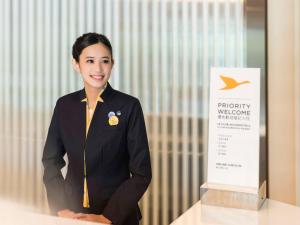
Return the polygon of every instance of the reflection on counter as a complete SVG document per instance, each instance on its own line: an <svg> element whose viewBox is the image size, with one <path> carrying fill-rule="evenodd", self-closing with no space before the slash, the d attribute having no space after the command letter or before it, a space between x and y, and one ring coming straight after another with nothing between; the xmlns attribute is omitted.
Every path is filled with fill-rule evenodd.
<svg viewBox="0 0 300 225"><path fill-rule="evenodd" d="M292 225L299 225L300 206L298 207L273 200L267 199L262 207L259 211L248 210L229 208L220 207L214 206L202 205L200 201L198 202L186 212L172 223L171 225L236 225L281 225L285 224Z"/></svg>
<svg viewBox="0 0 300 225"><path fill-rule="evenodd" d="M0 199L0 224L3 225L42 225L92 225L96 223L94 223L85 221L69 219L46 215L45 214L33 213L33 211L37 211L36 210L25 205L21 205L14 202L9 201ZM100 225L104 225L105 224L99 223L96 224Z"/></svg>

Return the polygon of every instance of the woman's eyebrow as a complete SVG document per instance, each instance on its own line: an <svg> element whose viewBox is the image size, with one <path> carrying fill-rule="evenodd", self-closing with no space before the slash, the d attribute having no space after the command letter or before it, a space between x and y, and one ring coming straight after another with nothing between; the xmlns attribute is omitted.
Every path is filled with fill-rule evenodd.
<svg viewBox="0 0 300 225"><path fill-rule="evenodd" d="M92 56L87 56L84 58L90 58L94 59L96 57ZM107 56L102 56L104 57L100 57L101 59L105 58L109 59L111 57Z"/></svg>

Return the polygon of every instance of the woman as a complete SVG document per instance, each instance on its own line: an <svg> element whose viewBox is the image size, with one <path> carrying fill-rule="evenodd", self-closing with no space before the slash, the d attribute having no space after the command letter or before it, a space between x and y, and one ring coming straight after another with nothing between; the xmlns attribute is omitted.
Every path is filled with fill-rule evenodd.
<svg viewBox="0 0 300 225"><path fill-rule="evenodd" d="M101 222L106 224L123 225L138 225L141 218L138 202L146 190L151 180L151 168L148 142L142 109L138 99L113 89L108 82L114 62L112 48L108 39L103 35L95 33L87 33L78 38L74 44L72 51L74 68L83 77L84 89L59 98L55 107L43 153L44 174L43 179L46 188L49 206L53 214L57 214L62 217ZM69 163L66 178L62 176L61 169L66 164L63 158L67 153Z"/></svg>

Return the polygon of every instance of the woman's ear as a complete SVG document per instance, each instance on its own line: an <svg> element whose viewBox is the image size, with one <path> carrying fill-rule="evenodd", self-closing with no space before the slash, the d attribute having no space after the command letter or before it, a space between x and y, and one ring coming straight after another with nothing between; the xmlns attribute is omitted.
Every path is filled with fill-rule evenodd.
<svg viewBox="0 0 300 225"><path fill-rule="evenodd" d="M79 64L73 57L72 61L72 65L75 71L79 73L80 73L80 69Z"/></svg>
<svg viewBox="0 0 300 225"><path fill-rule="evenodd" d="M112 63L112 68L114 65L114 59L113 58L111 59Z"/></svg>

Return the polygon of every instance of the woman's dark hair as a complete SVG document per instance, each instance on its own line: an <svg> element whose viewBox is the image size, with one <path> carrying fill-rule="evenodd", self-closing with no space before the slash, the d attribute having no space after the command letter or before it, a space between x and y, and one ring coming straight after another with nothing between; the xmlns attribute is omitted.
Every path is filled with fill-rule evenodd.
<svg viewBox="0 0 300 225"><path fill-rule="evenodd" d="M112 59L113 61L113 52L111 44L107 37L101 34L95 33L86 33L79 37L78 37L73 45L72 50L72 55L74 59L78 62L79 62L79 57L83 50L85 48L91 45L99 43L103 44L106 48L107 47L111 54Z"/></svg>

